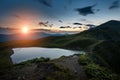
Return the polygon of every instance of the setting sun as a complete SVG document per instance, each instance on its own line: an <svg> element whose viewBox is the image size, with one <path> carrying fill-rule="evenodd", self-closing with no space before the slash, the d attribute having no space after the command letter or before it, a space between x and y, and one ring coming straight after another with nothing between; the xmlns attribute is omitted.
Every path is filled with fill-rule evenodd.
<svg viewBox="0 0 120 80"><path fill-rule="evenodd" d="M23 27L22 30L23 33L28 33L29 29L27 27Z"/></svg>

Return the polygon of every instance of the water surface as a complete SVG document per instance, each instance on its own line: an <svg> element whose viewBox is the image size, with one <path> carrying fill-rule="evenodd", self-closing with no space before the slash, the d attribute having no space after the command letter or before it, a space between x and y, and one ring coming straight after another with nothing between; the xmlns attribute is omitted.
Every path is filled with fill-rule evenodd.
<svg viewBox="0 0 120 80"><path fill-rule="evenodd" d="M51 59L60 58L58 57L65 56L69 56L74 54L83 53L79 51L77 51L69 50L57 48L48 48L34 47L29 47L27 48L15 48L13 49L14 53L11 57L13 62L13 63L17 63L28 60L35 58L44 57L46 57L44 58L49 57Z"/></svg>

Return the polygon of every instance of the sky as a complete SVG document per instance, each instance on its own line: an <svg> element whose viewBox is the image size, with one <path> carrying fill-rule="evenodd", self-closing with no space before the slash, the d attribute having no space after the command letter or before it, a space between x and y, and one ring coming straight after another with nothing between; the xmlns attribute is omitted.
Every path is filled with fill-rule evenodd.
<svg viewBox="0 0 120 80"><path fill-rule="evenodd" d="M0 0L0 27L13 27L18 28L24 26L28 26L31 28L39 28L43 27L48 28L54 27L55 28L60 28L60 26L66 26L65 28L69 28L68 26L74 26L73 23L92 24L96 25L100 25L100 24L110 20L120 20L120 0Z"/></svg>

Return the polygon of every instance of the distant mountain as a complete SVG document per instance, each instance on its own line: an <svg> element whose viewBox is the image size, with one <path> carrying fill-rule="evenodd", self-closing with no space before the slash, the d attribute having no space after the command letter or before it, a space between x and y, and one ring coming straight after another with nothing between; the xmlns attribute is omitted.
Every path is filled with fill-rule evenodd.
<svg viewBox="0 0 120 80"><path fill-rule="evenodd" d="M120 40L120 21L110 20L112 21L109 21L105 23L100 25L95 28L90 29L81 33L79 33L79 35L83 35L88 37L89 36L93 37L97 39L104 40Z"/></svg>
<svg viewBox="0 0 120 80"><path fill-rule="evenodd" d="M33 40L42 38L52 36L57 36L70 35L68 34L52 33L42 32L34 32L36 33L24 34L0 34L0 42L2 42L14 40Z"/></svg>

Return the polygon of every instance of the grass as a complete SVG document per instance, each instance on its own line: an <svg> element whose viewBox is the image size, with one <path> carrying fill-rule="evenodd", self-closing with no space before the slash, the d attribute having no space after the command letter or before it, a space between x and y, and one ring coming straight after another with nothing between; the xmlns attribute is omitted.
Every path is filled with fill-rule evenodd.
<svg viewBox="0 0 120 80"><path fill-rule="evenodd" d="M78 47L82 49L86 48L91 45L97 42L99 40L94 39L96 38L88 37L84 37L83 35L79 35L73 34L74 35L60 36L53 36L39 39L35 40L18 40L5 42L1 42L0 45L2 46L0 46L1 48L6 47L4 48L9 47L13 48L20 47L35 47L33 46L38 47L52 47L67 48L78 48Z"/></svg>
<svg viewBox="0 0 120 80"><path fill-rule="evenodd" d="M89 76L95 78L93 79L97 78L99 80L105 80L103 79L108 80L118 80L118 79L117 75L113 73L109 70L106 68L102 67L97 64L92 63L91 65L91 63L89 64L84 68L86 68L86 72L88 75Z"/></svg>
<svg viewBox="0 0 120 80"><path fill-rule="evenodd" d="M118 75L117 75L107 68L99 65L97 64L93 61L92 62L92 58L91 60L87 54L82 54L84 55L80 55L79 60L78 60L80 64L85 66L85 71L86 73L90 79L91 80L119 80L119 79Z"/></svg>
<svg viewBox="0 0 120 80"><path fill-rule="evenodd" d="M15 63L16 66L21 65L23 65L35 63L36 64L42 62L47 62L51 59L49 58L39 57L41 58L36 58L29 60L16 64Z"/></svg>
<svg viewBox="0 0 120 80"><path fill-rule="evenodd" d="M27 76L25 75L32 77L31 75L24 74L27 73L28 70L24 70L26 69L30 67L30 66L34 68L33 69L34 73L31 74L34 74L33 80L36 79L34 78L42 75L45 79L46 80L75 80L75 75L69 70L63 67L61 67L61 66L54 63L49 62L50 59L49 58L45 58L41 57L42 58L37 58L23 62L22 62L18 64L13 65L13 67L9 69L4 70L4 72L0 72L0 80L2 79L7 80L5 79L10 80L8 79L13 80L11 79L17 80L20 75L22 75ZM39 67L35 67L39 65L40 65Z"/></svg>
<svg viewBox="0 0 120 80"><path fill-rule="evenodd" d="M78 47L84 49L93 44L97 42L97 40L90 38L82 38L84 37L81 38L77 37L77 38L67 42L65 45L65 46L70 47Z"/></svg>
<svg viewBox="0 0 120 80"><path fill-rule="evenodd" d="M81 56L80 54L79 61L78 59L79 64L85 65L89 65L88 64L93 62L89 57L87 54L82 54Z"/></svg>
<svg viewBox="0 0 120 80"><path fill-rule="evenodd" d="M10 56L12 54L12 50L10 49L4 49L0 50L0 70L4 69L12 65L12 62Z"/></svg>
<svg viewBox="0 0 120 80"><path fill-rule="evenodd" d="M49 76L45 79L48 80L75 80L75 75L72 73L67 69L62 69L61 71L57 71L53 73L51 73L53 74Z"/></svg>
<svg viewBox="0 0 120 80"><path fill-rule="evenodd" d="M97 55L99 59L100 59L102 63L100 64L106 64L107 63L110 67L110 68L116 72L116 73L120 74L120 63L119 65L120 59L120 41L105 41L95 47L93 51L95 54L96 55Z"/></svg>
<svg viewBox="0 0 120 80"><path fill-rule="evenodd" d="M51 77L53 76L49 77L48 76L46 80L75 80L74 76L71 74L69 73L71 72L56 72L52 74L55 76Z"/></svg>

